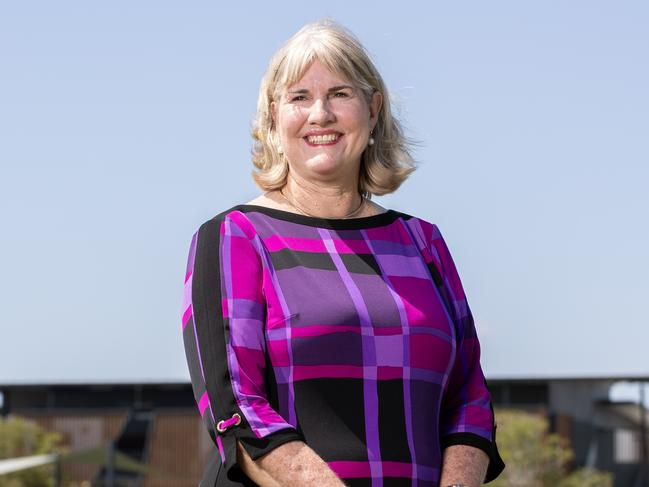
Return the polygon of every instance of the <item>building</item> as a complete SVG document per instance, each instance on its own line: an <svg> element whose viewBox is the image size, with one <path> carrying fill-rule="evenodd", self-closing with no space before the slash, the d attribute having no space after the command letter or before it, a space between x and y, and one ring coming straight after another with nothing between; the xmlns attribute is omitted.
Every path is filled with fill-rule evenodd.
<svg viewBox="0 0 649 487"><path fill-rule="evenodd" d="M71 451L81 451L113 445L116 451L146 465L149 470L145 473L122 468L117 461L115 471L107 471L105 466L113 450L105 448L106 459L65 463L63 469L65 478L72 480L91 480L93 485L105 485L107 476L114 475L116 486L180 487L197 485L211 453L211 441L197 413L189 383L149 383L145 384L92 384L0 385L2 396L1 415L14 414L32 419L47 429L60 432ZM550 418L553 430L569 439L575 452L574 467L589 466L615 473L615 487L633 487L640 484L642 471L640 431L643 415L638 405L626 403L612 403L609 399L610 387L628 377L609 378L574 378L502 379L489 382L496 408L513 408L544 413ZM649 378L633 378L646 383Z"/></svg>

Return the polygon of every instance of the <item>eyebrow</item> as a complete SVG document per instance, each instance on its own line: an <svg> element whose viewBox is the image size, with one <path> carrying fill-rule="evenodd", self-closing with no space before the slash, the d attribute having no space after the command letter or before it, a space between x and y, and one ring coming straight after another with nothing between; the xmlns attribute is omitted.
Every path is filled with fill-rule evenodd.
<svg viewBox="0 0 649 487"><path fill-rule="evenodd" d="M349 89L353 90L353 87L350 85L337 85L333 87L332 87L327 90L328 92L332 92L339 91L343 89ZM291 90L287 92L290 94L304 94L309 93L309 90L305 88L299 88L301 89Z"/></svg>

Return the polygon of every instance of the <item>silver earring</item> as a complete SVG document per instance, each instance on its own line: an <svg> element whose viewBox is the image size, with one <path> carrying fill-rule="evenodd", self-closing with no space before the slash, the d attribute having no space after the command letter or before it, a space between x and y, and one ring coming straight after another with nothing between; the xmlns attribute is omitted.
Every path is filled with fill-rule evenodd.
<svg viewBox="0 0 649 487"><path fill-rule="evenodd" d="M278 145L277 150L280 155L282 155L284 153L283 148L281 145Z"/></svg>
<svg viewBox="0 0 649 487"><path fill-rule="evenodd" d="M372 135L373 135L373 129L370 133L370 136L368 141L368 145L370 146L374 145L375 141Z"/></svg>

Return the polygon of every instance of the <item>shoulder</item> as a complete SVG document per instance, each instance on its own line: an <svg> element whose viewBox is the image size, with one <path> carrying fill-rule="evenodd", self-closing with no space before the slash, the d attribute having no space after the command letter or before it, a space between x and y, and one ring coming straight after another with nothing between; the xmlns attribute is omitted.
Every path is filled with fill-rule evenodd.
<svg viewBox="0 0 649 487"><path fill-rule="evenodd" d="M251 238L253 237L255 232L252 224L246 216L246 204L239 204L222 211L200 225L196 234L201 235L209 234L214 235L221 235L225 233L242 233Z"/></svg>
<svg viewBox="0 0 649 487"><path fill-rule="evenodd" d="M424 245L429 246L437 239L442 239L441 233L437 225L434 223L421 217L395 210L394 210L408 226L412 232L414 232Z"/></svg>
<svg viewBox="0 0 649 487"><path fill-rule="evenodd" d="M413 237L416 241L422 252L428 261L433 262L443 275L452 274L455 272L455 266L451 254L444 238L437 224L431 222L423 218L400 212L398 212Z"/></svg>
<svg viewBox="0 0 649 487"><path fill-rule="evenodd" d="M260 195L253 199L246 202L235 205L215 215L201 225L196 233L200 233L217 229L222 232L233 225L241 229L248 237L253 238L255 231L254 226L250 220L246 215L252 211L256 207L289 211L285 204L270 193L266 193Z"/></svg>

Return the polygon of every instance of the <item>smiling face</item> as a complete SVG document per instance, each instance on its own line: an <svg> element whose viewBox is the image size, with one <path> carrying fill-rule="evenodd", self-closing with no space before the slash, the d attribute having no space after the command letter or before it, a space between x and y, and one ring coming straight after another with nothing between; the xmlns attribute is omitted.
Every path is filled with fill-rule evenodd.
<svg viewBox="0 0 649 487"><path fill-rule="evenodd" d="M283 90L277 100L271 106L275 125L284 154L289 163L290 169L306 179L344 180L351 177L357 178L359 172L361 155L367 146L370 132L375 126L383 97L379 92L375 92L369 105L361 90L348 81L333 73L316 60L310 66L299 81Z"/></svg>

